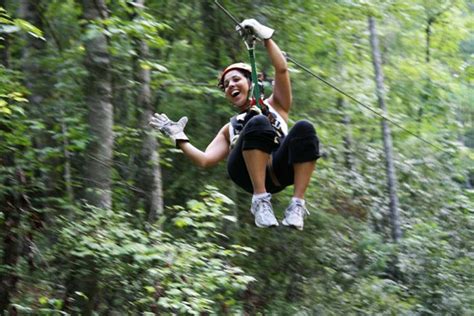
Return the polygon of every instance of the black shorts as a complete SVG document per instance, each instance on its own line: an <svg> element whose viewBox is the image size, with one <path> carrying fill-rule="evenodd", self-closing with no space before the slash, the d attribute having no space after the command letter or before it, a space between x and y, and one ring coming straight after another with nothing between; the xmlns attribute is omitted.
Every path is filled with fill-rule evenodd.
<svg viewBox="0 0 474 316"><path fill-rule="evenodd" d="M245 150L258 149L271 154L271 165L267 166L266 178L265 182L267 192L275 193L294 183L294 170L293 165L296 163L308 162L317 160L320 156L319 149L319 140L312 124L306 120L298 121L290 130L284 138L278 139L276 134L267 117L263 115L257 115L249 120L241 132L238 140L231 152L228 158L227 167L230 178L238 185L248 192L253 193L253 188L251 180L247 171L244 159L242 153Z"/></svg>

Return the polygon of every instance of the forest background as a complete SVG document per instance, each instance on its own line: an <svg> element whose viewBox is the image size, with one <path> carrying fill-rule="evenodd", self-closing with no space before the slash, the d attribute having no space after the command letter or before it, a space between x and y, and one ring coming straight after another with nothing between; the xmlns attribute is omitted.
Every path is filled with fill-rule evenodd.
<svg viewBox="0 0 474 316"><path fill-rule="evenodd" d="M163 136L147 127L150 114L162 111L175 120L188 115L186 131L193 143L203 149L234 112L216 86L217 75L228 63L247 60L247 52L230 19L210 0L81 0L0 0L0 315L30 314L39 315L75 314L90 315L154 314L403 315L472 315L474 308L474 98L473 91L474 67L473 2L456 0L221 1L239 20L252 17L277 30L273 38L288 55L305 65L315 74L374 109L376 113L332 89L289 61L294 97L290 125L302 117L315 123L324 155L319 161L306 196L310 213L303 232L287 229L256 229L249 213L250 196L230 182L224 164L207 171L194 166ZM280 218L292 193L291 188L273 197L275 211ZM272 78L271 66L260 43L256 51L258 68Z"/></svg>

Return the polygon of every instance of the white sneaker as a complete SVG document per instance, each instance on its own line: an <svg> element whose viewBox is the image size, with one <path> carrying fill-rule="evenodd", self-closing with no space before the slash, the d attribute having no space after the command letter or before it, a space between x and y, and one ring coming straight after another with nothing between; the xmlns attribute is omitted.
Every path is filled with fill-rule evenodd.
<svg viewBox="0 0 474 316"><path fill-rule="evenodd" d="M255 218L255 223L257 227L267 227L278 226L279 224L275 216L274 215L271 203L271 194L267 193L264 197L253 199L251 207L251 211Z"/></svg>
<svg viewBox="0 0 474 316"><path fill-rule="evenodd" d="M309 214L309 212L301 202L298 202L292 201L288 208L285 211L285 217L282 222L283 225L287 226L291 226L299 230L303 230L304 222L304 217Z"/></svg>

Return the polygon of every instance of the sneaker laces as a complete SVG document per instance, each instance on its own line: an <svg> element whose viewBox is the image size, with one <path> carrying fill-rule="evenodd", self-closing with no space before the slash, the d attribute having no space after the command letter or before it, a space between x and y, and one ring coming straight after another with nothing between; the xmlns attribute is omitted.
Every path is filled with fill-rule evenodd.
<svg viewBox="0 0 474 316"><path fill-rule="evenodd" d="M310 215L310 213L302 203L295 202L294 201L288 209L286 215L289 216L294 214L299 216L304 217L308 215Z"/></svg>
<svg viewBox="0 0 474 316"><path fill-rule="evenodd" d="M259 209L260 209L260 205L262 205L262 210L260 213L265 215L269 214L273 214L273 212L270 200L268 198L264 197L264 198L259 199L254 202L255 204L255 211Z"/></svg>

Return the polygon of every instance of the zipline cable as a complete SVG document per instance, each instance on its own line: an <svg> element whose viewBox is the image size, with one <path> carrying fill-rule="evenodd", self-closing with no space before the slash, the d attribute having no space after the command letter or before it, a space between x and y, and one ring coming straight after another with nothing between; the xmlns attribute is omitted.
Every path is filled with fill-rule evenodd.
<svg viewBox="0 0 474 316"><path fill-rule="evenodd" d="M349 94L344 91L325 79L317 75L313 72L307 67L303 65L290 56L287 52L283 52L285 58L315 78L319 80L328 86L334 89L346 97L380 117L406 132L411 135L427 144L443 152L446 150L439 146L421 137L415 133L404 127L373 108L365 104ZM215 1L216 5L237 25L242 28L240 22L226 9L216 0Z"/></svg>
<svg viewBox="0 0 474 316"><path fill-rule="evenodd" d="M441 151L445 151L444 149L433 143L419 136L415 133L409 130L380 112L369 106L365 104L357 99L336 86L323 78L317 75L313 72L307 67L298 62L293 58L288 55L289 54L284 52L286 59L290 61L302 69L309 74L337 91L346 97L350 99L373 113L396 126L409 134Z"/></svg>
<svg viewBox="0 0 474 316"><path fill-rule="evenodd" d="M223 6L217 1L219 0L215 0L216 5L231 19L232 19L234 23L240 27L242 30L243 28L239 21Z"/></svg>

